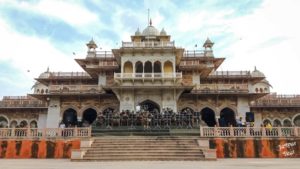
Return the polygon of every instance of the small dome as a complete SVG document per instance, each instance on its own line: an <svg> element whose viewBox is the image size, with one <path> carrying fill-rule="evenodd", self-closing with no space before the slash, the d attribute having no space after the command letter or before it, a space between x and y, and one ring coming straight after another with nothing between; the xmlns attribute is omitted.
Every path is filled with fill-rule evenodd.
<svg viewBox="0 0 300 169"><path fill-rule="evenodd" d="M135 33L135 36L140 36L141 34L140 29L139 31L139 27Z"/></svg>
<svg viewBox="0 0 300 169"><path fill-rule="evenodd" d="M160 33L160 35L165 36L167 35L166 31L163 29L165 28L163 28Z"/></svg>
<svg viewBox="0 0 300 169"><path fill-rule="evenodd" d="M256 77L265 77L265 75L260 71L256 69L256 66L254 70L254 71L251 72L251 76Z"/></svg>
<svg viewBox="0 0 300 169"><path fill-rule="evenodd" d="M159 32L156 28L151 25L149 26L143 30L143 31L142 35L145 36L159 36L160 33Z"/></svg>
<svg viewBox="0 0 300 169"><path fill-rule="evenodd" d="M203 45L203 47L210 47L211 48L214 44L208 37L207 39Z"/></svg>

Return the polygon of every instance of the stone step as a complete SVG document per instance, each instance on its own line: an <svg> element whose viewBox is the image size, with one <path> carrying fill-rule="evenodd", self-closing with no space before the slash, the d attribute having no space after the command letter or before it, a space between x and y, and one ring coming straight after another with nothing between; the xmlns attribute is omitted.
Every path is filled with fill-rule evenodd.
<svg viewBox="0 0 300 169"><path fill-rule="evenodd" d="M98 148L96 149L90 149L86 152L96 152L94 153L101 152L130 152L128 151L133 152L138 152L142 151L145 152L143 151L152 152L201 152L203 151L199 148L173 148L167 149L163 148L157 149L141 149L137 148L127 149L114 149L116 148L104 149Z"/></svg>
<svg viewBox="0 0 300 169"><path fill-rule="evenodd" d="M143 156L140 155L136 156L114 156L96 157L85 157L81 160L79 161L126 161L130 160L141 161L141 160L148 161L178 161L191 160L193 161L198 160L205 160L204 156L194 156L196 155L190 156L180 156L182 155L176 156L156 156L158 155L150 156L149 155Z"/></svg>
<svg viewBox="0 0 300 169"><path fill-rule="evenodd" d="M112 153L106 152L108 153L88 153L83 156L86 157L91 157L108 156L129 156L127 155L134 156L185 156L183 157L190 156L195 156L202 155L203 157L203 153L199 152L126 152L110 152Z"/></svg>

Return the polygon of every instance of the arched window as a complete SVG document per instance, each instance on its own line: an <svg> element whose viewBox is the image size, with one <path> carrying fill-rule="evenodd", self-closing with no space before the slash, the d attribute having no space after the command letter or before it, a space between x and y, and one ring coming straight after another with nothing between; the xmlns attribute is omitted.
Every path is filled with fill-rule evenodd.
<svg viewBox="0 0 300 169"><path fill-rule="evenodd" d="M18 124L16 120L12 120L10 123L10 128L16 128Z"/></svg>
<svg viewBox="0 0 300 169"><path fill-rule="evenodd" d="M164 73L172 73L173 71L173 66L172 62L168 61L164 63Z"/></svg>
<svg viewBox="0 0 300 169"><path fill-rule="evenodd" d="M293 121L294 125L298 127L300 127L300 115L299 115L295 117Z"/></svg>
<svg viewBox="0 0 300 169"><path fill-rule="evenodd" d="M150 61L146 61L148 62L145 62L144 71L146 73L152 73L152 63Z"/></svg>
<svg viewBox="0 0 300 169"><path fill-rule="evenodd" d="M289 119L285 119L283 122L283 126L286 127L292 127L292 124L290 120Z"/></svg>
<svg viewBox="0 0 300 169"><path fill-rule="evenodd" d="M30 122L30 128L37 128L38 126L37 127L37 122L34 120Z"/></svg>
<svg viewBox="0 0 300 169"><path fill-rule="evenodd" d="M21 128L25 128L29 126L28 125L27 121L24 120L20 122L20 126Z"/></svg>
<svg viewBox="0 0 300 169"><path fill-rule="evenodd" d="M8 127L8 121L5 117L1 116L0 117L0 128L4 128Z"/></svg>
<svg viewBox="0 0 300 169"><path fill-rule="evenodd" d="M267 119L263 120L263 125L266 126L269 122L271 125L271 121Z"/></svg>
<svg viewBox="0 0 300 169"><path fill-rule="evenodd" d="M133 73L133 66L131 62L130 61L126 61L128 62L125 62L124 67L124 71L123 69L124 73Z"/></svg>
<svg viewBox="0 0 300 169"><path fill-rule="evenodd" d="M161 73L161 63L159 61L155 61L157 62L154 62L154 73Z"/></svg>
<svg viewBox="0 0 300 169"><path fill-rule="evenodd" d="M276 127L281 127L282 125L280 121L281 120L275 119L273 122L273 126Z"/></svg>
<svg viewBox="0 0 300 169"><path fill-rule="evenodd" d="M138 73L143 73L143 63L139 61L137 63L136 61L135 68L135 72Z"/></svg>

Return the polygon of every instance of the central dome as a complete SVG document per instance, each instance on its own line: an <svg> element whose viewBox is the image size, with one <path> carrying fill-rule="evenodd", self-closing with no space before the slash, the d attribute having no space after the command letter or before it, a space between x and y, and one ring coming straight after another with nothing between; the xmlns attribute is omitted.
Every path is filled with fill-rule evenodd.
<svg viewBox="0 0 300 169"><path fill-rule="evenodd" d="M145 36L159 36L160 33L159 32L156 28L151 25L148 26L148 27L143 30L142 35Z"/></svg>

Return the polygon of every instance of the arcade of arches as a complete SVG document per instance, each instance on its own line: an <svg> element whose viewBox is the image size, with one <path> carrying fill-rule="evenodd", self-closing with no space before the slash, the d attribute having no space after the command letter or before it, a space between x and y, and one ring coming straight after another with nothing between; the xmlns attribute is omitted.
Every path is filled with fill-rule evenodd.
<svg viewBox="0 0 300 169"><path fill-rule="evenodd" d="M163 63L163 67L160 61L156 61L153 63L149 61L146 61L144 64L140 61L136 62L134 66L133 67L133 63L129 61L128 61L124 63L124 67L123 72L126 73L134 73L132 72L139 73L161 73L163 68L164 72L165 73L172 73L173 71L173 65L171 61L167 61ZM134 68L136 69L133 69Z"/></svg>

